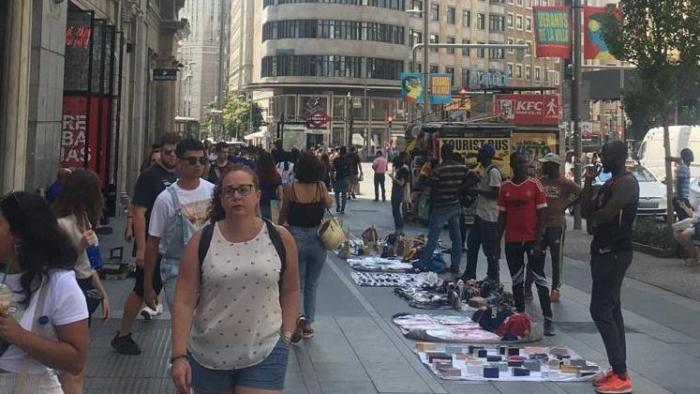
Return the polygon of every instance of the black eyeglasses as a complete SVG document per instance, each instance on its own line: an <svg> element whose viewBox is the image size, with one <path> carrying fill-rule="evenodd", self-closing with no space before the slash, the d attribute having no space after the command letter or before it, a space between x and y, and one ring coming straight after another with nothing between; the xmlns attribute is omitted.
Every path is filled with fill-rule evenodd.
<svg viewBox="0 0 700 394"><path fill-rule="evenodd" d="M208 163L208 158L204 156L200 156L202 157L183 157L179 159L187 161L189 165L193 166L197 164L198 163L204 165Z"/></svg>
<svg viewBox="0 0 700 394"><path fill-rule="evenodd" d="M230 198L234 196L237 191L240 196L244 197L248 196L252 192L255 187L255 184L244 184L237 187L233 186L226 186L222 188L222 195L227 198Z"/></svg>

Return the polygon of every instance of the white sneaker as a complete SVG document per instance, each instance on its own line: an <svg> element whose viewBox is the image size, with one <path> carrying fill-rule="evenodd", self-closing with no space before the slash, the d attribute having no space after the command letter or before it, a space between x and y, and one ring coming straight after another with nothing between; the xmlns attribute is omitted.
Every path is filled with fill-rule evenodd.
<svg viewBox="0 0 700 394"><path fill-rule="evenodd" d="M147 306L145 306L140 312L140 314L143 318L144 320L149 321L155 316L158 315L156 311Z"/></svg>
<svg viewBox="0 0 700 394"><path fill-rule="evenodd" d="M163 304L160 303L156 305L155 315L161 315L163 312Z"/></svg>

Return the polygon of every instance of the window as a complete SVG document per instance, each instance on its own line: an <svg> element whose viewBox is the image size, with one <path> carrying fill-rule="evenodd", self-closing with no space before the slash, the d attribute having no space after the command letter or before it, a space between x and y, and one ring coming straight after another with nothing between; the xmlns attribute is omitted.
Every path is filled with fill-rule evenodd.
<svg viewBox="0 0 700 394"><path fill-rule="evenodd" d="M515 77L518 78L522 78L522 66L520 65L516 65L516 72Z"/></svg>
<svg viewBox="0 0 700 394"><path fill-rule="evenodd" d="M486 18L485 14L477 13L477 28L481 30L485 30L486 26Z"/></svg>
<svg viewBox="0 0 700 394"><path fill-rule="evenodd" d="M454 68L450 67L446 67L445 69L445 73L450 75L450 86L455 86L454 81Z"/></svg>
<svg viewBox="0 0 700 394"><path fill-rule="evenodd" d="M506 42L507 42L507 44L511 45L515 42L514 41L512 38L508 38ZM514 53L514 49L509 49L507 50L509 54L513 54Z"/></svg>
<svg viewBox="0 0 700 394"><path fill-rule="evenodd" d="M529 8L533 7L532 6L532 1L530 0L525 0L525 6Z"/></svg>
<svg viewBox="0 0 700 394"><path fill-rule="evenodd" d="M455 37L447 37L446 39L446 43L449 44L455 44L456 42ZM450 54L454 54L455 52L455 48L447 48L447 53Z"/></svg>
<svg viewBox="0 0 700 394"><path fill-rule="evenodd" d="M510 12L507 16L507 26L509 27L513 27L514 20L514 15L511 13Z"/></svg>
<svg viewBox="0 0 700 394"><path fill-rule="evenodd" d="M466 68L462 68L461 73L462 74L461 81L461 85L464 87L468 87L470 83L470 70Z"/></svg>
<svg viewBox="0 0 700 394"><path fill-rule="evenodd" d="M430 73L438 73L439 71L439 66L437 65L431 65L430 68Z"/></svg>
<svg viewBox="0 0 700 394"><path fill-rule="evenodd" d="M400 79L400 74L403 70L403 61L375 58L366 58L367 78L374 79L382 79L393 80Z"/></svg>
<svg viewBox="0 0 700 394"><path fill-rule="evenodd" d="M422 11L423 9L423 1L421 0L411 0L411 7L410 9L414 10L418 10ZM417 18L421 18L421 17L420 13L411 13L410 15L413 17Z"/></svg>
<svg viewBox="0 0 700 394"><path fill-rule="evenodd" d="M504 31L505 29L505 17L501 15L494 14L490 14L492 15L489 15L489 30L492 31Z"/></svg>
<svg viewBox="0 0 700 394"><path fill-rule="evenodd" d="M525 79L531 79L531 66L526 66L525 71Z"/></svg>
<svg viewBox="0 0 700 394"><path fill-rule="evenodd" d="M439 35L435 34L431 34L429 43L435 44L439 43ZM437 52L440 50L437 48L431 48L431 51L433 52Z"/></svg>
<svg viewBox="0 0 700 394"><path fill-rule="evenodd" d="M433 3L431 5L431 20L434 21L439 21L439 4Z"/></svg>
<svg viewBox="0 0 700 394"><path fill-rule="evenodd" d="M467 57L469 57L470 53L470 52L468 48L462 48L462 56ZM462 44L469 44L471 43L470 40L463 39L462 42Z"/></svg>
<svg viewBox="0 0 700 394"><path fill-rule="evenodd" d="M528 17L526 17L525 20L525 27L526 31L531 32L532 30L532 18Z"/></svg>
<svg viewBox="0 0 700 394"><path fill-rule="evenodd" d="M523 4L523 0L516 0L516 4L520 6L524 5Z"/></svg>
<svg viewBox="0 0 700 394"><path fill-rule="evenodd" d="M513 64L508 64L507 69L508 67L508 77L513 77Z"/></svg>
<svg viewBox="0 0 700 394"><path fill-rule="evenodd" d="M265 23L262 30L262 41L291 38L315 38L330 39L363 40L382 42L405 45L404 27L371 22L361 22L341 20L284 20Z"/></svg>
<svg viewBox="0 0 700 394"><path fill-rule="evenodd" d="M540 81L541 79L541 68L539 67L535 67L535 79L536 81Z"/></svg>
<svg viewBox="0 0 700 394"><path fill-rule="evenodd" d="M481 59L485 58L485 49L483 48L478 48L477 51L477 58L481 58ZM478 44L484 44L484 42L478 42Z"/></svg>
<svg viewBox="0 0 700 394"><path fill-rule="evenodd" d="M462 19L462 26L465 27L470 27L471 23L471 12L468 10L463 10Z"/></svg>
<svg viewBox="0 0 700 394"><path fill-rule="evenodd" d="M501 48L490 48L489 51L489 58L494 59L504 59L505 57L505 51Z"/></svg>
<svg viewBox="0 0 700 394"><path fill-rule="evenodd" d="M456 11L454 7L447 7L447 16L446 14L448 24L455 24L456 16Z"/></svg>
<svg viewBox="0 0 700 394"><path fill-rule="evenodd" d="M516 18L516 29L522 30L523 26L523 20L522 16L518 15Z"/></svg>
<svg viewBox="0 0 700 394"><path fill-rule="evenodd" d="M406 8L406 0L263 0L263 7L287 4L316 3L333 3L337 4L360 5L382 8L404 11Z"/></svg>
<svg viewBox="0 0 700 394"><path fill-rule="evenodd" d="M410 30L409 35L409 44L412 48L415 44L419 43L423 43L422 36L422 32L417 31L413 30Z"/></svg>
<svg viewBox="0 0 700 394"><path fill-rule="evenodd" d="M532 54L532 49L533 45L532 41L527 41L528 47L525 51L526 56L531 56Z"/></svg>

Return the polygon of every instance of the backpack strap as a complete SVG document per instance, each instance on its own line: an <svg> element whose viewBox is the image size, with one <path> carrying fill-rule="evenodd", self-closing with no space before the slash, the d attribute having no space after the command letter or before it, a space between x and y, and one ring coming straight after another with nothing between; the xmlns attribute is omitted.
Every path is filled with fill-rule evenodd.
<svg viewBox="0 0 700 394"><path fill-rule="evenodd" d="M280 258L281 264L280 278L279 282L281 286L281 281L286 268L286 262L287 258L285 246L279 232L273 222L267 219L263 219L267 228L270 239ZM209 249L213 235L213 232L215 224L209 222L202 230L198 248L198 252L200 271L200 286L201 284L203 271L202 270L203 262Z"/></svg>
<svg viewBox="0 0 700 394"><path fill-rule="evenodd" d="M286 262L287 258L285 246L280 234L273 222L263 217L263 220L267 226L268 234L272 243L280 258L281 262L280 278L279 283L281 288L282 278L286 269Z"/></svg>

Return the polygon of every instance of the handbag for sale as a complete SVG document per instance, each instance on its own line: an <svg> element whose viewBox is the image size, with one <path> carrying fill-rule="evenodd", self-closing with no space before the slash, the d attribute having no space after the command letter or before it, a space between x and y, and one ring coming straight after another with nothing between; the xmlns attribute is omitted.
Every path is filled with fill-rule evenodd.
<svg viewBox="0 0 700 394"><path fill-rule="evenodd" d="M318 229L317 233L327 251L336 249L339 245L345 241L346 237L341 225L335 217L328 210L327 218L323 220Z"/></svg>

